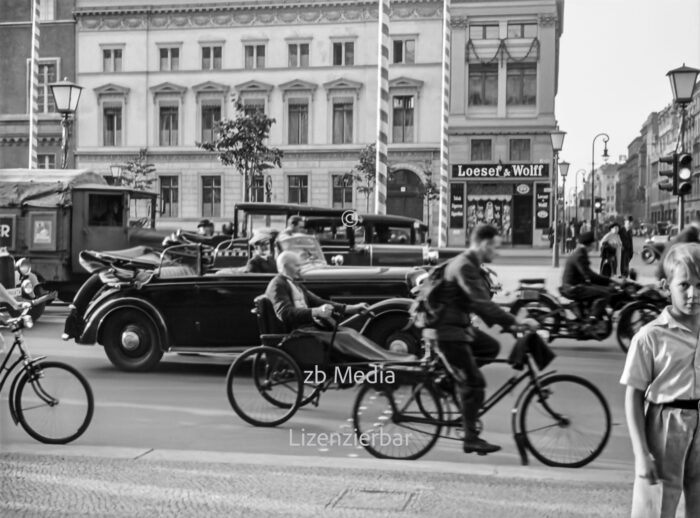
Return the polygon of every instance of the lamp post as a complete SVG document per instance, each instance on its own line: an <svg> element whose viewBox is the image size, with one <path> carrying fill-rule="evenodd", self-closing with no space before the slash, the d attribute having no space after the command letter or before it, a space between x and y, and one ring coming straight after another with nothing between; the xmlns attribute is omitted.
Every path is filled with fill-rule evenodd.
<svg viewBox="0 0 700 518"><path fill-rule="evenodd" d="M110 164L111 181L112 185L121 185L122 173L124 165L119 164Z"/></svg>
<svg viewBox="0 0 700 518"><path fill-rule="evenodd" d="M72 121L70 116L76 112L82 89L82 87L69 81L66 76L63 81L49 84L54 99L57 111L61 114L62 140L61 146L62 152L62 168L66 168L67 162L68 146L70 138L70 128Z"/></svg>
<svg viewBox="0 0 700 518"><path fill-rule="evenodd" d="M685 150L685 136L686 114L687 103L691 103L698 74L700 73L698 69L687 67L683 63L683 66L672 70L666 74L670 81L675 105L679 105L681 109L681 125L679 138L680 142L680 150L677 142L675 153L683 153ZM684 195L678 194L677 222L679 231L683 229L684 219Z"/></svg>
<svg viewBox="0 0 700 518"><path fill-rule="evenodd" d="M558 128L550 134L553 152L552 173L551 181L553 197L553 234L554 239L553 244L553 266L558 268L559 264L558 227L558 183L557 172L558 154L561 150L566 132L560 131Z"/></svg>
<svg viewBox="0 0 700 518"><path fill-rule="evenodd" d="M596 141L599 137L603 137L604 149L602 157L605 159L609 158L607 144L609 140L609 136L605 133L599 133L593 138L592 145L592 155L591 178L591 208L590 212L591 216L591 229L595 239L596 233L597 220L596 220L594 203L595 197L595 145Z"/></svg>
<svg viewBox="0 0 700 518"><path fill-rule="evenodd" d="M575 218L578 224L579 222L579 212L578 187L577 188L579 172L584 174L583 182L584 186L585 186L585 179L586 169L579 169L575 175ZM585 193L585 187L584 188Z"/></svg>
<svg viewBox="0 0 700 518"><path fill-rule="evenodd" d="M561 248L562 254L565 253L566 239L567 222L566 215L566 179L570 165L567 161L559 162L559 173L562 179L563 183L563 206L562 213L563 211L564 232L562 236L562 244Z"/></svg>

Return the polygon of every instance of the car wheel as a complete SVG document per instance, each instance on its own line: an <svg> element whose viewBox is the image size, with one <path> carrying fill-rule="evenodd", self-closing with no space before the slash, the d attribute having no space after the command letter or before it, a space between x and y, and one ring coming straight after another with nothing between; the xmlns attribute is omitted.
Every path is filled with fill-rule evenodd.
<svg viewBox="0 0 700 518"><path fill-rule="evenodd" d="M143 372L153 370L162 357L163 352L160 346L156 329L150 318L142 312L137 310L119 310L108 317L102 332L102 340L107 356L114 366L121 370L133 372Z"/></svg>
<svg viewBox="0 0 700 518"><path fill-rule="evenodd" d="M644 249L646 250L642 250L641 255L642 260L647 264L652 264L655 260L655 254L649 250Z"/></svg>
<svg viewBox="0 0 700 518"><path fill-rule="evenodd" d="M409 330L403 330L407 323L409 317L407 313L406 315L394 315L383 318L379 317L377 321L372 323L365 335L383 348L394 352L401 353L420 354L420 338L414 333Z"/></svg>

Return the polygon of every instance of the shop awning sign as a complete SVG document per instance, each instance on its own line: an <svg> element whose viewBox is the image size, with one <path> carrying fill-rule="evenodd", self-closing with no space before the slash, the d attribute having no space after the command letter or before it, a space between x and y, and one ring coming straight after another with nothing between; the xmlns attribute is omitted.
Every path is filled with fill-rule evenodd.
<svg viewBox="0 0 700 518"><path fill-rule="evenodd" d="M548 164L543 164L539 163L535 164L500 164L454 164L452 167L452 178L488 178L521 179L540 179L549 177Z"/></svg>

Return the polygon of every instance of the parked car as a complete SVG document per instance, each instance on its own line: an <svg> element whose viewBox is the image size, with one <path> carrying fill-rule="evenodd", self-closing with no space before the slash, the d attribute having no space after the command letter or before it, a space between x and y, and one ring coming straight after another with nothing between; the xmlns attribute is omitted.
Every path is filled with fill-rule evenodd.
<svg viewBox="0 0 700 518"><path fill-rule="evenodd" d="M236 352L259 343L257 321L251 310L254 298L264 292L273 275L245 273L235 267L219 268L206 256L202 244L173 246L159 255L144 247L115 252L83 251L80 262L92 275L79 291L73 302L75 308L67 318L64 339L74 338L76 343L87 345L102 344L111 362L120 369L131 371L145 371L156 367L164 352ZM306 286L321 297L344 303L378 303L372 315L356 316L347 323L382 346L395 351L418 352L420 335L414 330L406 331L411 290L425 269L404 267L331 266L326 263L318 239L309 235L296 235L280 241L281 249L299 252L305 262L303 270Z"/></svg>
<svg viewBox="0 0 700 518"><path fill-rule="evenodd" d="M419 220L403 216L366 214L347 209L327 208L293 204L251 203L237 203L234 212L234 237L238 239L235 248L239 250L239 263L245 264L247 252L246 236L250 236L255 227L273 225L283 228L290 215L304 216L306 231L317 236L327 260L340 255L344 264L350 265L393 266L414 266L434 264L462 253L463 248L435 248L428 237L428 227Z"/></svg>

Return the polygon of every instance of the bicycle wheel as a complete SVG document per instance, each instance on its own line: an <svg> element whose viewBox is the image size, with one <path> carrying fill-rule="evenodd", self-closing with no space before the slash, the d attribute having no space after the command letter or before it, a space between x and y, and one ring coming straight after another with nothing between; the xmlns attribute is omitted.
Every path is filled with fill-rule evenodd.
<svg viewBox="0 0 700 518"><path fill-rule="evenodd" d="M255 374L253 378L260 395L272 404L280 408L287 408L289 403L288 395L284 393L281 400L276 399L275 395L271 390L267 390L266 385L266 371L269 367L268 361L257 361L257 356L252 359L253 365L252 370ZM310 403L317 395L321 389L321 384L308 382L304 379L302 387L302 396L299 404L299 408ZM306 378L305 373L300 369L302 377Z"/></svg>
<svg viewBox="0 0 700 518"><path fill-rule="evenodd" d="M662 312L659 308L651 304L644 302L634 302L625 306L620 312L617 328L617 337L618 343L623 352L627 352L633 336L646 324L657 317Z"/></svg>
<svg viewBox="0 0 700 518"><path fill-rule="evenodd" d="M285 422L294 414L300 405L303 393L302 374L293 358L283 351L271 347L261 346L247 350L233 362L227 374L226 383L228 399L234 411L245 421L255 426L276 426Z"/></svg>
<svg viewBox="0 0 700 518"><path fill-rule="evenodd" d="M33 364L32 369L23 371L16 387L14 403L18 421L28 434L40 442L51 444L66 444L81 436L90 424L94 410L94 399L90 385L83 375L74 367L60 362L44 361Z"/></svg>
<svg viewBox="0 0 700 518"><path fill-rule="evenodd" d="M434 446L439 437L441 429L442 411L439 399L432 386L420 382L415 384L382 385L364 384L357 395L353 409L353 422L358 442L372 455L378 458L412 460L422 457Z"/></svg>
<svg viewBox="0 0 700 518"><path fill-rule="evenodd" d="M581 467L591 462L602 452L609 438L611 430L611 414L607 403L601 392L590 382L577 376L561 374L549 376L539 381L539 389L533 385L526 395L519 410L519 425L527 447L537 459L548 466L563 467Z"/></svg>

